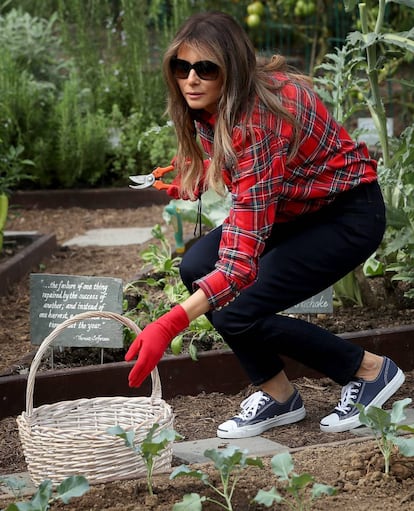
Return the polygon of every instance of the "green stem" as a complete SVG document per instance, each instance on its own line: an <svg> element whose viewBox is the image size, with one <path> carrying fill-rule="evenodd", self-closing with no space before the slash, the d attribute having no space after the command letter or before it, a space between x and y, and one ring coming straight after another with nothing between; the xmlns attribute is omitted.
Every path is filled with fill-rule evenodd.
<svg viewBox="0 0 414 511"><path fill-rule="evenodd" d="M1 194L0 197L0 253L2 252L3 248L3 239L4 237L3 233L8 214L8 208L9 204L8 197L6 194Z"/></svg>
<svg viewBox="0 0 414 511"><path fill-rule="evenodd" d="M383 163L386 168L390 166L389 144L386 120L386 114L380 92L378 76L376 43L370 45L366 48L367 64L367 71L371 92L371 99L368 105L373 121L377 130L382 151ZM366 4L362 2L359 6L360 16L362 31L365 36L369 33L368 26L368 22ZM379 9L376 22L375 30L375 34L379 34L382 27L385 13L385 0L379 0Z"/></svg>
<svg viewBox="0 0 414 511"><path fill-rule="evenodd" d="M153 496L152 477L153 476L154 462L151 458L147 462L147 483L148 491L150 496Z"/></svg>

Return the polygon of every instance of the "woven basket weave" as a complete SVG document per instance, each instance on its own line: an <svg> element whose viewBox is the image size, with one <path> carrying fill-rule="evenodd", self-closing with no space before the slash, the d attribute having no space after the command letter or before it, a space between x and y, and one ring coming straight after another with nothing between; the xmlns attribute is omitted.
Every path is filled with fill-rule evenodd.
<svg viewBox="0 0 414 511"><path fill-rule="evenodd" d="M43 406L33 409L33 393L36 373L45 352L62 330L78 321L93 318L106 318L115 320L123 324L138 334L140 330L134 322L116 313L92 311L76 315L62 323L46 337L40 346L31 364L26 391L26 410L17 419L19 434L30 477L37 486L45 479L51 479L55 485L70 475L84 475L91 484L123 479L146 477L146 467L140 456L124 444L123 440L105 432L110 427L119 425L126 430L134 431L136 444L141 443L152 426L157 423L160 431L173 428L173 416L171 408L161 397L161 385L157 367L151 372L152 392L150 397L102 397L61 402ZM171 470L172 452L171 443L155 459L154 472L165 472Z"/></svg>

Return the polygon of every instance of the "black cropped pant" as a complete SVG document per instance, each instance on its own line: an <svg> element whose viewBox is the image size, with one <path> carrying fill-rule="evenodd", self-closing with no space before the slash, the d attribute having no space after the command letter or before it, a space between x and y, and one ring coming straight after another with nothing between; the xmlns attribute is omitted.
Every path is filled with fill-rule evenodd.
<svg viewBox="0 0 414 511"><path fill-rule="evenodd" d="M376 250L382 239L385 227L385 208L380 188L377 183L361 185L351 191L341 194L334 202L315 213L304 215L289 223L275 224L259 262L259 271L257 281L221 310L211 312L207 314L213 325L233 351L248 374L253 384L260 385L280 372L285 365L279 355L285 355L322 373L343 386L353 378L361 363L363 355L362 348L311 323L278 313L309 298L332 285L363 262ZM217 260L221 231L220 226L198 240L184 255L180 268L181 278L191 293L193 282L213 270Z"/></svg>

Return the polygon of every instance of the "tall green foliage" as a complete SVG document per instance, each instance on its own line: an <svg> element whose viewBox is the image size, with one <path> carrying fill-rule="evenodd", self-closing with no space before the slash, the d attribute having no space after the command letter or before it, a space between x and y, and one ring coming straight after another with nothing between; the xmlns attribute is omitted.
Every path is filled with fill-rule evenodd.
<svg viewBox="0 0 414 511"><path fill-rule="evenodd" d="M90 90L82 88L79 78L76 74L72 74L65 84L61 100L56 108L57 130L58 134L56 168L57 178L64 186L69 187L79 182L87 184L95 184L102 175L105 163L105 154L108 143L106 118L100 111L94 111L93 99Z"/></svg>
<svg viewBox="0 0 414 511"><path fill-rule="evenodd" d="M147 148L139 149L138 142L150 127L164 126L165 90L160 71L161 58L164 48L178 25L190 11L190 1L175 1L170 4L157 0L120 0L109 2L98 0L49 1L42 4L21 0L12 3L22 8L12 8L6 3L0 17L0 115L4 122L0 123L0 136L5 143L20 144L25 148L24 156L34 161L38 187L60 187L124 183L129 173L147 172L152 166ZM173 148L167 147L165 151L171 154Z"/></svg>
<svg viewBox="0 0 414 511"><path fill-rule="evenodd" d="M355 31L348 34L346 45L325 57L325 61L318 69L323 71L316 81L321 96L330 104L335 115L341 122L355 123L356 118L349 115L363 110L369 114L378 135L379 143L377 148L379 160L378 170L386 204L388 225L380 252L387 271L392 272L394 280L402 280L409 283L411 287L414 283L414 152L414 126L413 111L411 111L410 125L397 137L390 137L386 127L387 109L385 99L387 89L384 85L386 79L404 66L412 69L414 49L414 28L398 32L399 26L393 29L391 21L401 20L401 16L395 15L386 21L386 8L391 2L379 0L375 9L364 3L358 5L360 31ZM397 0L396 4L402 4L400 9L407 13L406 18L413 20L414 5L413 1ZM357 9L356 0L345 1L347 10ZM407 292L407 296L414 297L412 289Z"/></svg>

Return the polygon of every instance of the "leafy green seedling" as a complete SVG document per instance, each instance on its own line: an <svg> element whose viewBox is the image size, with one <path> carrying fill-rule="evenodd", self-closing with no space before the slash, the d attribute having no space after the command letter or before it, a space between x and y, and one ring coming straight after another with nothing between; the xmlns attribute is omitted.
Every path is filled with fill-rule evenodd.
<svg viewBox="0 0 414 511"><path fill-rule="evenodd" d="M14 476L4 476L0 477L0 484L2 484L6 486L11 490L13 494L16 499L21 497L20 496L22 495L22 490L26 487L27 483L21 478Z"/></svg>
<svg viewBox="0 0 414 511"><path fill-rule="evenodd" d="M149 495L153 496L153 474L155 462L155 458L161 454L162 452L171 442L182 438L177 432L171 429L165 429L157 433L156 432L159 428L159 424L154 424L150 429L140 445L136 446L134 443L135 432L131 431L126 431L121 426L117 425L107 429L107 433L117 436L123 439L126 446L131 448L135 452L140 455L144 462L147 472L147 484Z"/></svg>
<svg viewBox="0 0 414 511"><path fill-rule="evenodd" d="M374 406L371 406L367 408L359 404L356 405L360 412L359 415L360 422L371 429L376 439L379 448L384 458L385 468L385 474L388 475L390 467L390 459L394 445L403 456L414 456L414 438L410 438L398 436L399 432L414 433L414 425L407 425L399 424L406 418L404 410L412 401L411 397L393 403L391 412L382 409Z"/></svg>
<svg viewBox="0 0 414 511"><path fill-rule="evenodd" d="M272 458L271 463L272 469L275 475L279 477L279 480L286 483L285 490L293 498L284 497L273 487L268 491L260 489L253 501L268 507L272 506L274 502L279 503L285 502L291 510L304 511L311 509L313 501L323 495L335 495L336 489L330 486L314 482L313 478L310 474L304 473L299 475L294 472L294 465L290 453L285 452L276 455ZM307 489L311 483L313 483L310 494Z"/></svg>
<svg viewBox="0 0 414 511"><path fill-rule="evenodd" d="M41 482L36 492L30 501L13 503L8 506L5 511L47 511L52 503L60 500L65 504L67 504L71 498L81 496L89 490L89 485L87 480L82 476L70 476L64 480L59 484L54 493L52 481L48 480Z"/></svg>
<svg viewBox="0 0 414 511"><path fill-rule="evenodd" d="M151 243L148 248L140 253L141 257L145 264L150 264L154 272L158 272L170 276L178 276L179 272L178 267L182 257L172 255L174 254L171 246L164 234L160 225L156 224L151 232L152 236L160 243L158 245Z"/></svg>
<svg viewBox="0 0 414 511"><path fill-rule="evenodd" d="M213 461L215 468L219 471L222 487L218 488L209 480L209 476L201 470L194 470L184 464L178 467L170 474L170 479L182 476L187 476L199 479L207 486L211 488L224 502L194 493L185 495L182 501L177 503L173 507L173 511L201 511L203 502L210 502L215 504L228 511L233 511L232 498L237 484L241 476L243 469L248 466L256 466L263 469L262 459L247 457L247 451L242 451L234 445L222 450L210 449L205 451L203 455Z"/></svg>

